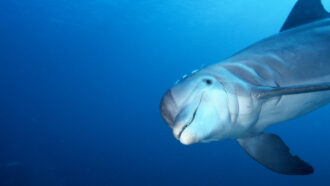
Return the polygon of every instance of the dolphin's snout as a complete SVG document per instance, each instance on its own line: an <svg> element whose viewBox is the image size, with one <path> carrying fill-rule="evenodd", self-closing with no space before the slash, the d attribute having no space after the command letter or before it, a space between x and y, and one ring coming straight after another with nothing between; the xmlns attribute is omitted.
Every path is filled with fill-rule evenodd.
<svg viewBox="0 0 330 186"><path fill-rule="evenodd" d="M160 108L161 114L163 118L170 127L173 127L175 119L176 105L176 104L174 100L173 95L172 96L171 90L168 90L163 97L161 101Z"/></svg>

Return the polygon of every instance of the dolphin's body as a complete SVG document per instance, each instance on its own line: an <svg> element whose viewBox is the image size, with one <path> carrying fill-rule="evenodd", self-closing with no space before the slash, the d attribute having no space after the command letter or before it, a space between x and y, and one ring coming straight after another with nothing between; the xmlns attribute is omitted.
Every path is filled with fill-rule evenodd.
<svg viewBox="0 0 330 186"><path fill-rule="evenodd" d="M274 124L292 119L312 111L330 102L330 17L323 7L320 0L298 0L280 33L259 42L251 46L222 62L203 69L185 78L167 92L162 99L161 108L161 113L167 124L171 127L176 138L184 144L232 139L236 139L248 154L260 163L273 171L285 174L309 174L313 172L313 168L296 156L290 154L289 149L279 137L273 134L263 133L264 129Z"/></svg>

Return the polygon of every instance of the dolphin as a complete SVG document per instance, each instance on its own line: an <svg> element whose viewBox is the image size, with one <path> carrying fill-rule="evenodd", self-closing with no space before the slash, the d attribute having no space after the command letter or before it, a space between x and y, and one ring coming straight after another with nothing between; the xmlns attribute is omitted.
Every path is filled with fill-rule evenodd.
<svg viewBox="0 0 330 186"><path fill-rule="evenodd" d="M314 168L298 157L291 154L289 149L278 135L263 132L267 127L282 122L301 116L325 105L330 102L330 15L324 8L320 0L298 0L279 33L267 38L252 45L221 62L204 68L184 78L166 92L162 98L160 106L161 115L172 130L175 137L183 144L187 145L200 142L207 142L231 139L235 139L250 156L265 167L278 173L292 175L305 175L313 173Z"/></svg>

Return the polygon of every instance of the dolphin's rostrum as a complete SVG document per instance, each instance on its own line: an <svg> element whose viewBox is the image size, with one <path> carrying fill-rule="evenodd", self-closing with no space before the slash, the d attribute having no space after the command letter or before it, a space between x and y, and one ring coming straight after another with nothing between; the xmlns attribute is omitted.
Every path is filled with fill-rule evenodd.
<svg viewBox="0 0 330 186"><path fill-rule="evenodd" d="M180 81L165 94L161 102L161 113L165 121L172 129L175 137L182 143L187 145L200 142L207 142L228 139L236 139L243 149L253 158L264 166L272 170L283 174L300 175L313 173L313 168L298 157L291 154L289 149L277 135L264 133L265 129L271 125L298 117L314 110L330 102L330 17L323 7L320 0L298 0L282 28L280 33L265 39L249 47L220 63L212 65L192 74Z"/></svg>

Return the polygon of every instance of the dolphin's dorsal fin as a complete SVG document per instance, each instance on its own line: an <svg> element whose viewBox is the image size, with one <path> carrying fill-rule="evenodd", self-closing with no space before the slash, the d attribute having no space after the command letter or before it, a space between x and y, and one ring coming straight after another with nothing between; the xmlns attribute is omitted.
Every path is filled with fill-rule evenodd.
<svg viewBox="0 0 330 186"><path fill-rule="evenodd" d="M325 10L322 4L321 0L298 0L288 17L286 21L282 27L280 31L281 32L286 30L292 28L319 20L329 17L329 13Z"/></svg>
<svg viewBox="0 0 330 186"><path fill-rule="evenodd" d="M281 87L258 87L254 95L259 99L268 99L274 97L286 95L297 94L307 93L314 92L325 91L329 91L330 89L330 83L319 83L321 84L302 85L293 86Z"/></svg>

